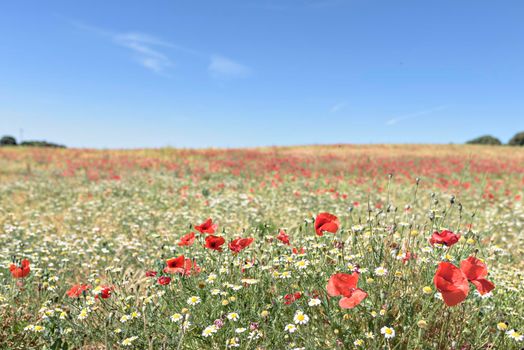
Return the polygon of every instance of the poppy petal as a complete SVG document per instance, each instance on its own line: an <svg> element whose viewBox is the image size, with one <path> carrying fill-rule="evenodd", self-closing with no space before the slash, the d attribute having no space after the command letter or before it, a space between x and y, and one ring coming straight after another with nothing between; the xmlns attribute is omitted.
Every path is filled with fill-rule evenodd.
<svg viewBox="0 0 524 350"><path fill-rule="evenodd" d="M462 271L470 281L477 280L486 277L488 273L487 267L485 263L484 263L475 257L471 256L461 262L460 267Z"/></svg>
<svg viewBox="0 0 524 350"><path fill-rule="evenodd" d="M440 262L434 277L434 283L436 288L441 292L444 302L449 306L453 306L463 301L467 296L469 292L469 286L468 281L464 273L459 268L448 262Z"/></svg>
<svg viewBox="0 0 524 350"><path fill-rule="evenodd" d="M338 225L336 223L332 222L329 222L321 226L320 230L322 231L326 231L332 233L336 233L338 229Z"/></svg>
<svg viewBox="0 0 524 350"><path fill-rule="evenodd" d="M481 295L488 293L495 288L495 285L491 282L486 279L482 278L478 279L470 282L475 285L478 291Z"/></svg>
<svg viewBox="0 0 524 350"><path fill-rule="evenodd" d="M342 273L337 273L330 277L327 287L327 291L330 296L340 296L338 295L350 296L352 289L356 288L358 281L359 274L357 273L350 274Z"/></svg>
<svg viewBox="0 0 524 350"><path fill-rule="evenodd" d="M339 302L339 306L342 308L349 309L353 308L359 304L366 298L368 294L362 290L358 288L354 290L353 290L350 296L348 297L343 297Z"/></svg>
<svg viewBox="0 0 524 350"><path fill-rule="evenodd" d="M441 292L444 301L447 306L454 306L460 303L465 300L467 296L469 291L469 286L465 292L463 289L457 289L452 291L446 292Z"/></svg>

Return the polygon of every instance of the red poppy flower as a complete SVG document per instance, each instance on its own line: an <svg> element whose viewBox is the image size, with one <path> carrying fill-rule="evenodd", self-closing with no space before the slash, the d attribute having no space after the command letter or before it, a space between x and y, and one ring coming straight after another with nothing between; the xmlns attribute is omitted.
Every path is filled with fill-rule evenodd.
<svg viewBox="0 0 524 350"><path fill-rule="evenodd" d="M430 239L430 241L431 245L438 244L443 244L447 246L451 246L456 243L457 243L460 238L460 235L447 230L440 231L442 232L435 231Z"/></svg>
<svg viewBox="0 0 524 350"><path fill-rule="evenodd" d="M305 248L303 247L299 249L295 247L293 248L292 249L292 253L295 254L299 255L300 254L305 254Z"/></svg>
<svg viewBox="0 0 524 350"><path fill-rule="evenodd" d="M185 259L184 255L181 255L180 257L168 259L166 262L167 266L162 270L166 273L177 273L184 270L185 263Z"/></svg>
<svg viewBox="0 0 524 350"><path fill-rule="evenodd" d="M448 262L440 262L434 277L434 285L441 293L444 301L447 306L453 306L458 304L465 300L469 292L469 288L468 281L464 273L459 268Z"/></svg>
<svg viewBox="0 0 524 350"><path fill-rule="evenodd" d="M205 248L219 251L223 251L221 247L225 242L224 238L218 236L210 235L206 237L205 242Z"/></svg>
<svg viewBox="0 0 524 350"><path fill-rule="evenodd" d="M195 225L195 229L199 231L200 233L204 233L211 234L215 233L215 231L218 225L212 223L212 219L210 218L200 225L196 226Z"/></svg>
<svg viewBox="0 0 524 350"><path fill-rule="evenodd" d="M281 230L277 236L277 239L281 241L283 243L287 245L290 245L289 236L284 232L286 231Z"/></svg>
<svg viewBox="0 0 524 350"><path fill-rule="evenodd" d="M30 271L30 263L28 259L23 259L20 266L13 264L10 265L9 269L13 278L23 278L29 275Z"/></svg>
<svg viewBox="0 0 524 350"><path fill-rule="evenodd" d="M81 284L77 285L73 285L66 293L70 298L77 298L81 296L84 292L91 288L91 286L86 284Z"/></svg>
<svg viewBox="0 0 524 350"><path fill-rule="evenodd" d="M353 308L359 304L366 298L368 294L360 288L357 288L359 274L355 272L351 274L342 273L338 273L331 276L328 282L327 289L328 294L332 297L341 295L344 297L339 300L339 307L349 309Z"/></svg>
<svg viewBox="0 0 524 350"><path fill-rule="evenodd" d="M296 292L292 294L286 294L284 297L284 303L285 305L289 305L291 304L302 297L302 295L300 292Z"/></svg>
<svg viewBox="0 0 524 350"><path fill-rule="evenodd" d="M179 245L177 246L190 246L194 243L195 239L195 233L193 232L190 233L180 238L180 240L177 244Z"/></svg>
<svg viewBox="0 0 524 350"><path fill-rule="evenodd" d="M338 231L340 223L337 217L329 213L320 213L316 218L314 226L317 235L322 236L325 231L332 233L336 233Z"/></svg>
<svg viewBox="0 0 524 350"><path fill-rule="evenodd" d="M97 297L96 298L100 297L103 299L107 299L111 296L113 289L114 291L113 287L107 286L102 286L102 289L101 289L99 294L95 296Z"/></svg>
<svg viewBox="0 0 524 350"><path fill-rule="evenodd" d="M471 256L461 262L460 267L461 270L469 281L474 284L478 291L482 295L488 293L495 288L494 284L486 279L488 272L486 264L475 257Z"/></svg>
<svg viewBox="0 0 524 350"><path fill-rule="evenodd" d="M146 277L155 277L157 274L157 272L152 270L148 270L150 271L146 271Z"/></svg>
<svg viewBox="0 0 524 350"><path fill-rule="evenodd" d="M185 276L189 276L193 270L195 272L199 272L200 268L197 264L191 261L191 259L186 259L183 254L180 257L168 259L166 262L167 266L162 270L166 273L174 273L181 274Z"/></svg>
<svg viewBox="0 0 524 350"><path fill-rule="evenodd" d="M238 253L247 247L252 243L254 239L252 238L237 238L229 243L229 247L232 252Z"/></svg>
<svg viewBox="0 0 524 350"><path fill-rule="evenodd" d="M167 276L162 276L157 279L157 283L161 285L167 285L171 282L171 278Z"/></svg>

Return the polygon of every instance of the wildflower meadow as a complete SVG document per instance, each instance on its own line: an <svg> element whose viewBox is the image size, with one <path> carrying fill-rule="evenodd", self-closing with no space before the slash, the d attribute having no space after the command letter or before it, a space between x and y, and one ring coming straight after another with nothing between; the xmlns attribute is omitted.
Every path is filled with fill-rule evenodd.
<svg viewBox="0 0 524 350"><path fill-rule="evenodd" d="M124 150L43 149L4 147L0 151L0 349L389 349L454 349L524 349L524 148L464 145L410 146L377 145L369 146L334 145L327 146L189 150L182 149Z"/></svg>

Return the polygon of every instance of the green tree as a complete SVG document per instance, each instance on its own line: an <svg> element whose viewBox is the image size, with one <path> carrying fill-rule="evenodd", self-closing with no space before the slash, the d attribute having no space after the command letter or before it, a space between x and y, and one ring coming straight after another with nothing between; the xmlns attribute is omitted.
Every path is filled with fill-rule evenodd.
<svg viewBox="0 0 524 350"><path fill-rule="evenodd" d="M516 134L512 137L508 143L509 145L516 146L524 146L524 131Z"/></svg>
<svg viewBox="0 0 524 350"><path fill-rule="evenodd" d="M491 145L500 145L502 144L500 140L490 135L484 135L471 140L466 143L468 144L472 144Z"/></svg>
<svg viewBox="0 0 524 350"><path fill-rule="evenodd" d="M37 147L41 147L60 148L65 148L65 146L63 145L52 143L45 141L31 140L27 140L29 141L24 141L20 143L20 146Z"/></svg>
<svg viewBox="0 0 524 350"><path fill-rule="evenodd" d="M0 140L0 146L10 146L17 145L16 139L14 137L10 136L3 136Z"/></svg>

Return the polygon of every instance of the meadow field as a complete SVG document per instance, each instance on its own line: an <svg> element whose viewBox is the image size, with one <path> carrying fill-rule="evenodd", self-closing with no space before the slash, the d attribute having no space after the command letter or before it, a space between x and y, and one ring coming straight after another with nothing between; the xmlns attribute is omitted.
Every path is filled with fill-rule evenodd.
<svg viewBox="0 0 524 350"><path fill-rule="evenodd" d="M0 147L0 349L406 349L520 349L524 347L524 148L458 145L377 145L367 146L336 145L219 150L215 149L93 150Z"/></svg>

